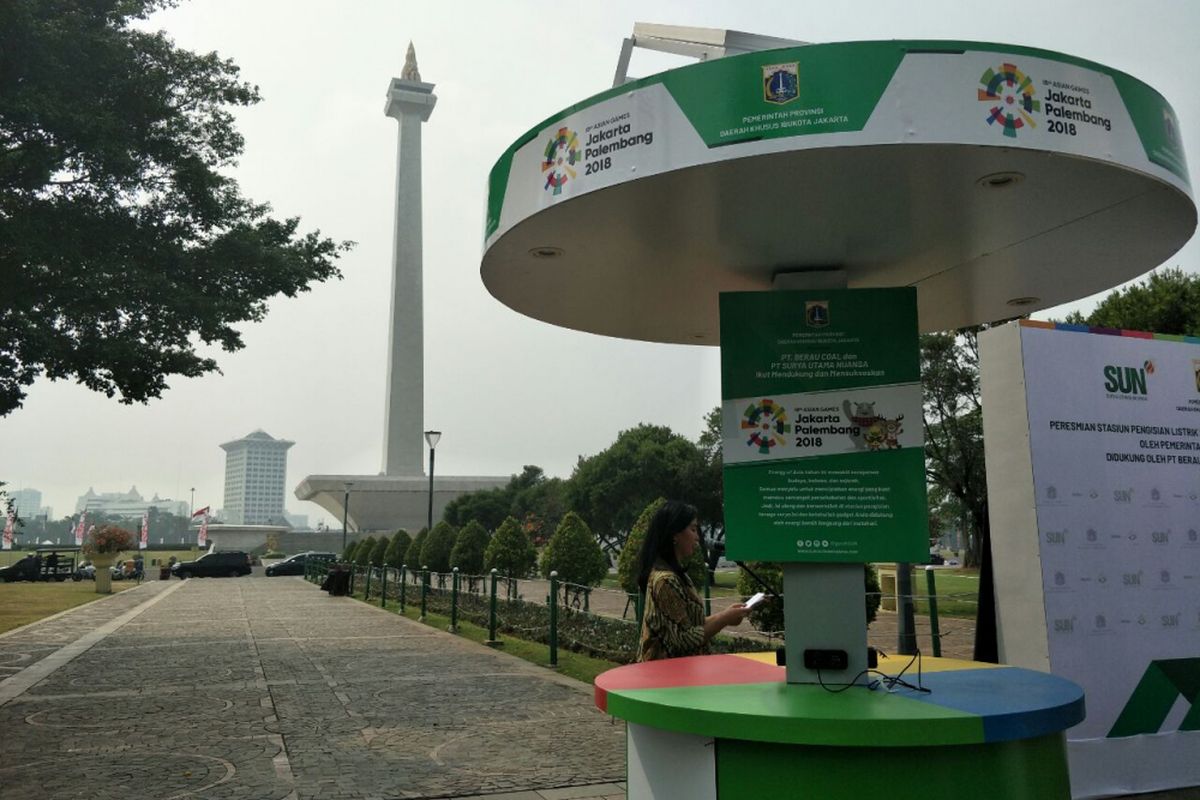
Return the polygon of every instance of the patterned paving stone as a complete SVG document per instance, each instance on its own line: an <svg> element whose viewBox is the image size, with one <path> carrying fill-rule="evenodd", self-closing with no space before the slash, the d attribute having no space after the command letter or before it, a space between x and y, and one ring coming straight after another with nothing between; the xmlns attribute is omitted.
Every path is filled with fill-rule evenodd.
<svg viewBox="0 0 1200 800"><path fill-rule="evenodd" d="M16 673L76 639L152 600L169 585L179 587L0 708L0 783L8 795L48 798L279 798L343 800L444 797L560 789L620 780L624 777L624 730L592 708L589 687L357 602L328 596L302 581L253 577L168 584L154 582L0 640L0 678Z"/></svg>

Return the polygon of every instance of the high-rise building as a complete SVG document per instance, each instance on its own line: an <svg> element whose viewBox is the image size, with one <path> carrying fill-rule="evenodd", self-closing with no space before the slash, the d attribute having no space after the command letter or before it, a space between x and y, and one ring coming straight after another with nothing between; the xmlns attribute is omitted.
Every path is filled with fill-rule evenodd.
<svg viewBox="0 0 1200 800"><path fill-rule="evenodd" d="M281 524L285 522L284 491L286 480L286 452L295 442L274 438L259 428L243 438L219 445L227 452L224 497L224 521L229 524L253 525L258 524Z"/></svg>
<svg viewBox="0 0 1200 800"><path fill-rule="evenodd" d="M9 491L16 513L24 519L31 520L41 516L49 517L52 512L50 508L42 506L42 493L33 487Z"/></svg>

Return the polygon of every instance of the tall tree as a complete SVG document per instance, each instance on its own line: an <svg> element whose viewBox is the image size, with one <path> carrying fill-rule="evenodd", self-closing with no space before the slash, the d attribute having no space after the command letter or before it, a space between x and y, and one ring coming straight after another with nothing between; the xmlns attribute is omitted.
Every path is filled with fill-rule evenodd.
<svg viewBox="0 0 1200 800"><path fill-rule="evenodd" d="M1176 335L1200 335L1200 275L1185 273L1181 268L1169 268L1152 272L1142 280L1127 287L1110 293L1086 317L1077 311L1068 315L1066 321L1070 323Z"/></svg>
<svg viewBox="0 0 1200 800"><path fill-rule="evenodd" d="M617 554L637 518L649 503L659 497L689 499L695 496L698 477L705 467L703 456L693 442L663 426L643 424L622 432L612 446L593 456L580 458L566 488L568 507L586 520L606 550Z"/></svg>
<svg viewBox="0 0 1200 800"><path fill-rule="evenodd" d="M215 359L197 353L198 346L216 344L229 353L244 347L238 324L264 318L270 297L307 291L312 283L339 276L334 260L350 245L300 231L298 218L273 219L269 206L246 199L228 172L243 150L243 139L234 128L232 110L259 102L257 88L240 80L237 65L213 53L199 54L178 48L164 33L136 29L136 24L178 0L6 0L0 7L0 287L0 417L20 407L35 378L72 379L127 404L161 396L170 375L197 376L217 370Z"/></svg>
<svg viewBox="0 0 1200 800"><path fill-rule="evenodd" d="M968 328L957 332L930 334L921 336L921 369L923 389L927 479L955 498L965 513L968 529L963 532L968 541L965 561L968 566L978 566L989 536L986 475L984 457L977 335L979 328Z"/></svg>

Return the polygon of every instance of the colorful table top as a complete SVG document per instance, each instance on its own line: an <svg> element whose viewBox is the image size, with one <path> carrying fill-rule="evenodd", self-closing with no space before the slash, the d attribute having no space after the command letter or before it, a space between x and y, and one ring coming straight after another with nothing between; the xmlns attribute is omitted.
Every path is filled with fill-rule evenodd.
<svg viewBox="0 0 1200 800"><path fill-rule="evenodd" d="M601 674L594 682L596 707L620 719L650 727L718 738L811 745L886 747L991 743L1036 737L1065 730L1084 719L1084 696L1080 686L1056 676L1030 670L952 659L922 658L920 683L928 692L897 687L894 691L856 686L834 693L819 685L786 684L785 669L774 664L774 653L701 656L627 665ZM905 657L880 658L879 672L896 676L912 659ZM907 683L918 684L916 663L903 674ZM828 685L835 689L839 677L830 677Z"/></svg>

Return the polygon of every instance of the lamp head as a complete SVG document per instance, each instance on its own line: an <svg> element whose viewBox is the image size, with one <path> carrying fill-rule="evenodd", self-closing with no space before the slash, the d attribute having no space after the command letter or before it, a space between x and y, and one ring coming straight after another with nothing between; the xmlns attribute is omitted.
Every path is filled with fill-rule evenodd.
<svg viewBox="0 0 1200 800"><path fill-rule="evenodd" d="M424 436L427 443L431 450L435 448L442 434L438 431L431 430L424 432Z"/></svg>

